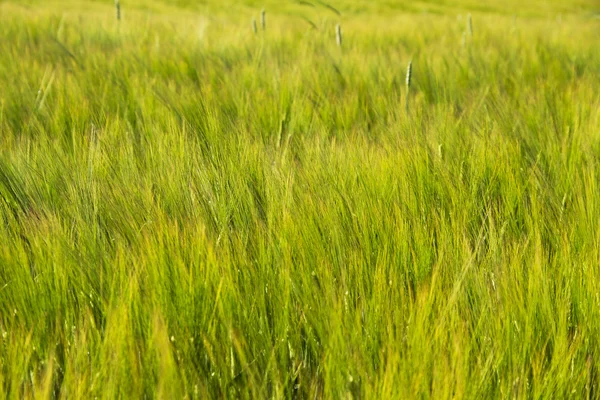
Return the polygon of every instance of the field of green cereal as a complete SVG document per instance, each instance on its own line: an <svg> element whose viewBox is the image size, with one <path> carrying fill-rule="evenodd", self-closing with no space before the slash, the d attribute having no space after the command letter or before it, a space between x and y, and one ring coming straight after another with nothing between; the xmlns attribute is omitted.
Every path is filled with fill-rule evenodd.
<svg viewBox="0 0 600 400"><path fill-rule="evenodd" d="M600 6L596 0L491 0L263 1L121 0L119 20L113 1L0 0L0 398L70 399L115 398L199 399L214 398L398 399L415 398L600 398ZM336 42L336 25L341 28L341 47ZM410 88L405 80L411 62Z"/></svg>

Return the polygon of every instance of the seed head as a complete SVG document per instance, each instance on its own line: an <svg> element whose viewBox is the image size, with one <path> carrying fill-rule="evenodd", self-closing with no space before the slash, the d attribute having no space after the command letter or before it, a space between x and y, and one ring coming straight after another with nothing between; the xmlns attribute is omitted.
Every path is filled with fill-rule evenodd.
<svg viewBox="0 0 600 400"><path fill-rule="evenodd" d="M120 2L119 0L115 0L116 16L117 20L120 21L121 17L121 11Z"/></svg>
<svg viewBox="0 0 600 400"><path fill-rule="evenodd" d="M266 12L264 8L261 12L261 25L263 30L266 30Z"/></svg>
<svg viewBox="0 0 600 400"><path fill-rule="evenodd" d="M343 46L342 45L342 33L341 26L342 25L338 24L336 26L336 42L339 47Z"/></svg>
<svg viewBox="0 0 600 400"><path fill-rule="evenodd" d="M253 19L252 22L252 27L254 34L257 34L258 32L257 24L256 19Z"/></svg>
<svg viewBox="0 0 600 400"><path fill-rule="evenodd" d="M406 80L406 85L407 89L410 89L412 76L412 61L410 61L407 67Z"/></svg>

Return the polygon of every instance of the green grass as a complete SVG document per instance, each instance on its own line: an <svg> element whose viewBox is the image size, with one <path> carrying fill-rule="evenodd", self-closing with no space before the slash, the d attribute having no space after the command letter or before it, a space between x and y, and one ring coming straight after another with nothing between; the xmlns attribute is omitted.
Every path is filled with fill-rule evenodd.
<svg viewBox="0 0 600 400"><path fill-rule="evenodd" d="M538 398L599 398L600 390L600 21L595 1L476 2L471 0L405 2L341 0L331 4L341 15L322 5L269 1L261 3L123 0L120 24L111 1L16 2L0 1L0 398ZM406 110L405 73L409 60L414 64L408 116ZM253 35L251 22L267 9L267 31ZM472 13L474 35L461 44L468 13ZM340 22L344 33L342 49L335 44L335 26Z"/></svg>

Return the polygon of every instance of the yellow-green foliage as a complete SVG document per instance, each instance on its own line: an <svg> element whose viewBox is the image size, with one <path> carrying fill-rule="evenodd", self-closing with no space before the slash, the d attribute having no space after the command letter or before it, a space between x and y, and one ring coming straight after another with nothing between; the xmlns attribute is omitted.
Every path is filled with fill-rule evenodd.
<svg viewBox="0 0 600 400"><path fill-rule="evenodd" d="M0 1L0 398L348 398L596 398L600 396L600 22L595 0L509 1L452 0L441 2L352 0L279 2L121 0L119 21L112 1L11 1ZM407 115L406 67L411 60L410 111ZM264 6L268 22L254 34L249 21L259 21ZM337 26L343 26L343 48L335 44ZM475 32L467 34L469 15Z"/></svg>

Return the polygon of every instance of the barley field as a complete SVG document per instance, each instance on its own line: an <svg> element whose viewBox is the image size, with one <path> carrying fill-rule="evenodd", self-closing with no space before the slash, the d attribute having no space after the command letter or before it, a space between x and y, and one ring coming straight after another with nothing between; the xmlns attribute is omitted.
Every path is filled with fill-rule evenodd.
<svg viewBox="0 0 600 400"><path fill-rule="evenodd" d="M600 4L595 0L412 0L300 0L296 1L170 0L0 0L0 399L193 399L224 398L377 399L600 398Z"/></svg>

